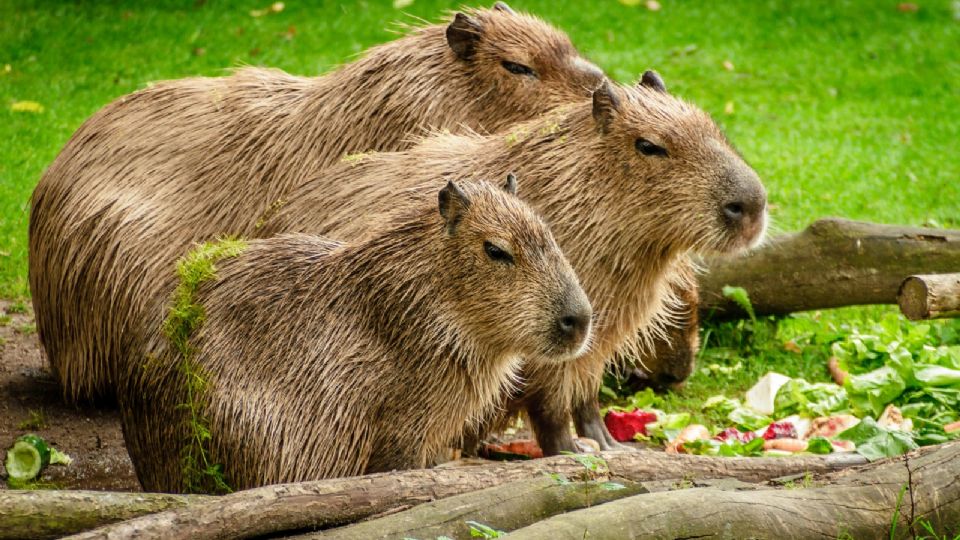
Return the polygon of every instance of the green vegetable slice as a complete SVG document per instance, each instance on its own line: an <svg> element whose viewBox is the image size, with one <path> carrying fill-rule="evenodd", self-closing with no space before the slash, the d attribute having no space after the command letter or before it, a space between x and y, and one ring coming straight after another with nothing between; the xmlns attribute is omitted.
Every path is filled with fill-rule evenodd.
<svg viewBox="0 0 960 540"><path fill-rule="evenodd" d="M40 472L50 461L50 450L44 440L35 435L25 435L18 438L12 447L8 450L5 465L9 478L20 481L32 480L38 476Z"/></svg>
<svg viewBox="0 0 960 540"><path fill-rule="evenodd" d="M833 446L829 440L823 437L814 437L808 440L807 452L815 454L828 454L833 452Z"/></svg>

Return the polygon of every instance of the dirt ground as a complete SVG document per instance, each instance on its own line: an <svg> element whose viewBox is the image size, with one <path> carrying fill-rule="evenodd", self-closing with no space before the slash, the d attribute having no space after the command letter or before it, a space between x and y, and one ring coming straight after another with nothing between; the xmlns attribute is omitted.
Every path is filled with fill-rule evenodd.
<svg viewBox="0 0 960 540"><path fill-rule="evenodd" d="M26 305L26 313L10 313L19 310L19 305L0 300L0 457L5 458L5 452L19 435L34 433L42 437L54 447L72 457L74 461L70 466L49 466L40 480L52 487L99 490L141 491L125 447L117 411L66 405L60 400L60 389L51 375L36 333L30 305ZM6 482L0 482L0 489L6 489Z"/></svg>

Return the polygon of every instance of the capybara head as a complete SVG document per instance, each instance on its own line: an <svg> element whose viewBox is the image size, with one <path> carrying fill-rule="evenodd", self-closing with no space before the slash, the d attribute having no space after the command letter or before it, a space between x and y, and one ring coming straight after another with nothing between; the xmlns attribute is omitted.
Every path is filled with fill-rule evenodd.
<svg viewBox="0 0 960 540"><path fill-rule="evenodd" d="M462 322L464 332L476 336L480 342L503 344L501 348L523 356L562 361L577 357L587 350L591 338L592 316L591 305L576 276L545 224L534 212L516 197L516 178L511 174L501 190L479 189L477 185L449 183L439 193L438 200L445 238L440 263L449 275L443 280L450 283L448 306L451 320Z"/></svg>
<svg viewBox="0 0 960 540"><path fill-rule="evenodd" d="M623 200L640 201L646 207L635 215L655 223L638 224L634 230L659 230L658 240L703 251L731 251L751 246L761 239L766 225L766 192L756 173L745 162L706 113L668 94L661 78L655 72L647 71L635 87L623 87L604 82L593 95L592 111L599 137L600 150L610 162L608 175L613 179L607 196L614 211L609 215L629 221L630 216L624 216Z"/></svg>
<svg viewBox="0 0 960 540"><path fill-rule="evenodd" d="M556 106L589 98L590 93L603 81L604 74L598 67L581 57L565 34L536 17L515 12L502 2L497 2L492 9L457 13L446 29L447 42L455 57L455 64L464 71L470 81L470 91L478 101L497 105L497 116L510 121L531 118ZM484 128L493 131L501 127L484 124Z"/></svg>
<svg viewBox="0 0 960 540"><path fill-rule="evenodd" d="M649 387L659 392L671 389L678 389L692 374L696 366L696 359L700 346L698 318L699 294L692 268L685 264L681 271L686 279L671 285L673 293L679 301L678 308L672 315L668 324L662 328L663 334L653 341L652 347L645 350L632 351L638 356L639 361L635 367L627 370L625 380L621 383L634 392Z"/></svg>

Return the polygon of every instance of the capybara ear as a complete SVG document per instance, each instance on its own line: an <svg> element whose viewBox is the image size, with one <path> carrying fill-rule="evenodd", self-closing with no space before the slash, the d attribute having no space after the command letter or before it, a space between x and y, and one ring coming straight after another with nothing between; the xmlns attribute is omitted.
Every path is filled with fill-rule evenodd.
<svg viewBox="0 0 960 540"><path fill-rule="evenodd" d="M663 80L657 72L652 70L646 70L643 74L639 82L639 86L644 87L667 94L667 89Z"/></svg>
<svg viewBox="0 0 960 540"><path fill-rule="evenodd" d="M503 186L504 191L512 195L517 195L517 182L515 173L511 172L507 174L505 183Z"/></svg>
<svg viewBox="0 0 960 540"><path fill-rule="evenodd" d="M462 13L457 12L455 17L446 30L446 36L448 44L460 59L466 60L471 58L475 51L475 47L481 36L482 31L482 27L478 21Z"/></svg>
<svg viewBox="0 0 960 540"><path fill-rule="evenodd" d="M603 83L594 91L592 99L593 103L592 114L602 133L606 133L614 117L617 113L619 109L619 100L613 88L608 79L604 79Z"/></svg>
<svg viewBox="0 0 960 540"><path fill-rule="evenodd" d="M514 10L508 5L504 2L498 1L494 4L492 9L514 15L516 14Z"/></svg>
<svg viewBox="0 0 960 540"><path fill-rule="evenodd" d="M470 205L470 201L466 194L452 181L448 181L448 184L439 192L438 199L439 212L444 219L448 233L453 234L458 224L466 210Z"/></svg>

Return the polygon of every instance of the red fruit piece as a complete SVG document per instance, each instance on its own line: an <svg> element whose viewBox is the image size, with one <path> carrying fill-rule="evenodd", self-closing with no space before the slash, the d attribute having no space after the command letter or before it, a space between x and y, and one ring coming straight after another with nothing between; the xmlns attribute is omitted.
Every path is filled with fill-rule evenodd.
<svg viewBox="0 0 960 540"><path fill-rule="evenodd" d="M501 444L487 443L479 451L480 456L489 459L503 460L520 459L535 459L543 457L543 452L535 440L529 439L523 439Z"/></svg>
<svg viewBox="0 0 960 540"><path fill-rule="evenodd" d="M774 422L769 425L764 433L763 438L767 440L785 438L798 439L799 437L795 426L790 421L780 421L778 422Z"/></svg>
<svg viewBox="0 0 960 540"><path fill-rule="evenodd" d="M655 413L638 410L629 412L609 411L604 419L605 425L612 436L619 442L632 441L637 433L646 435L646 424L654 422L658 419Z"/></svg>
<svg viewBox="0 0 960 540"><path fill-rule="evenodd" d="M753 432L740 432L737 428L731 427L725 429L716 435L714 439L724 442L731 440L735 440L742 443L746 443L756 438L758 436Z"/></svg>

